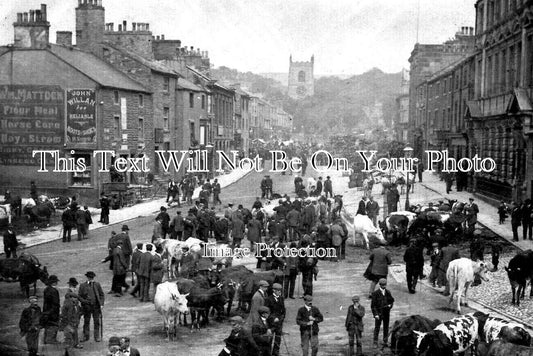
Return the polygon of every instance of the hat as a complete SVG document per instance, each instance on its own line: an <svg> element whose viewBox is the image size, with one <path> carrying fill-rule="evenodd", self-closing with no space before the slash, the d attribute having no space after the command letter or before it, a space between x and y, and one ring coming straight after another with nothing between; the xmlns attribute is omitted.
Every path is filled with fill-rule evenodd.
<svg viewBox="0 0 533 356"><path fill-rule="evenodd" d="M234 204L232 203L228 203L228 206L232 207Z"/></svg>
<svg viewBox="0 0 533 356"><path fill-rule="evenodd" d="M470 196L469 200L472 201L475 199L471 197Z"/></svg>
<svg viewBox="0 0 533 356"><path fill-rule="evenodd" d="M433 242L432 245L434 247L438 247L439 245L439 243L437 242Z"/></svg>
<svg viewBox="0 0 533 356"><path fill-rule="evenodd" d="M310 295L304 295L304 298L303 296L304 301L305 301L309 302L313 300L313 297Z"/></svg>
<svg viewBox="0 0 533 356"><path fill-rule="evenodd" d="M229 319L229 320L234 322L243 323L244 321L244 319L242 317L237 315L238 316L234 316Z"/></svg>
<svg viewBox="0 0 533 356"><path fill-rule="evenodd" d="M385 285L387 284L387 280L385 278L381 278L378 283L380 284L378 285Z"/></svg>
<svg viewBox="0 0 533 356"><path fill-rule="evenodd" d="M260 314L263 313L270 313L270 309L268 307L264 306L260 306L258 309L258 311Z"/></svg>
<svg viewBox="0 0 533 356"><path fill-rule="evenodd" d="M51 275L50 277L49 275L48 282L49 284L57 282L59 282L59 280L57 276L55 275Z"/></svg>
<svg viewBox="0 0 533 356"><path fill-rule="evenodd" d="M89 278L93 278L97 275L92 271L87 271L89 272L86 272L85 276Z"/></svg>
<svg viewBox="0 0 533 356"><path fill-rule="evenodd" d="M109 338L108 346L120 346L120 338L116 336L113 336Z"/></svg>
<svg viewBox="0 0 533 356"><path fill-rule="evenodd" d="M68 285L76 287L74 286L77 286L79 284L77 280L75 279L77 278L72 277L70 279L69 277Z"/></svg>
<svg viewBox="0 0 533 356"><path fill-rule="evenodd" d="M353 296L352 299L352 301L358 301L356 302L360 301L360 297L356 295L357 296Z"/></svg>
<svg viewBox="0 0 533 356"><path fill-rule="evenodd" d="M274 290L280 290L282 289L282 285L278 283L274 283L272 287Z"/></svg>
<svg viewBox="0 0 533 356"><path fill-rule="evenodd" d="M34 295L33 295L28 298L29 302L36 301L38 300L38 296Z"/></svg>
<svg viewBox="0 0 533 356"><path fill-rule="evenodd" d="M262 287L268 287L269 285L269 283L268 282L264 280L260 280L258 283L259 286Z"/></svg>
<svg viewBox="0 0 533 356"><path fill-rule="evenodd" d="M475 235L481 235L482 234L481 230L477 229L475 229L474 234Z"/></svg>
<svg viewBox="0 0 533 356"><path fill-rule="evenodd" d="M128 225L123 225L121 229L123 231L129 231L129 229Z"/></svg>

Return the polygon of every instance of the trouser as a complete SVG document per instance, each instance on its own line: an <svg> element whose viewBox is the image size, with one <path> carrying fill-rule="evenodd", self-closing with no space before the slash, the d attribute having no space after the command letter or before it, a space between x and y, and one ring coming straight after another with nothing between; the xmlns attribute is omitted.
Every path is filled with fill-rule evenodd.
<svg viewBox="0 0 533 356"><path fill-rule="evenodd" d="M141 303L143 301L149 301L149 292L150 282L149 277L139 276L140 290Z"/></svg>
<svg viewBox="0 0 533 356"><path fill-rule="evenodd" d="M377 217L376 215L372 215L368 214L368 216L372 222L374 226L374 227L378 227L377 222Z"/></svg>
<svg viewBox="0 0 533 356"><path fill-rule="evenodd" d="M67 227L63 226L63 236L62 241L65 242L70 242L71 240L71 235L72 227Z"/></svg>
<svg viewBox="0 0 533 356"><path fill-rule="evenodd" d="M221 193L217 192L213 192L213 201L214 205L218 204L222 204L221 199L220 201L219 194Z"/></svg>
<svg viewBox="0 0 533 356"><path fill-rule="evenodd" d="M234 249L236 247L240 248L242 240L242 238L233 238L233 245Z"/></svg>
<svg viewBox="0 0 533 356"><path fill-rule="evenodd" d="M282 325L272 329L273 335L274 333L272 348L272 356L279 356L282 334Z"/></svg>
<svg viewBox="0 0 533 356"><path fill-rule="evenodd" d="M267 192L266 194L267 190L265 188L261 188L262 193L261 198L261 199L265 199L263 198L267 197Z"/></svg>
<svg viewBox="0 0 533 356"><path fill-rule="evenodd" d="M371 280L371 282L369 290L369 295L370 297L375 290L375 287L380 278L385 278L385 280L387 276L378 275L374 275L374 279Z"/></svg>
<svg viewBox="0 0 533 356"><path fill-rule="evenodd" d="M64 334L64 340L65 346L68 351L70 356L72 351L71 349L75 347L75 346L79 344L78 329L78 325L74 326L67 325L63 330Z"/></svg>
<svg viewBox="0 0 533 356"><path fill-rule="evenodd" d="M26 336L26 342L28 350L30 356L35 356L38 354L39 342L39 333L39 329L35 331L30 331L26 333L25 338Z"/></svg>
<svg viewBox="0 0 533 356"><path fill-rule="evenodd" d="M13 258L17 258L17 250L16 246L10 246L4 245L4 249L6 256L6 258L11 258L9 257L13 256Z"/></svg>
<svg viewBox="0 0 533 356"><path fill-rule="evenodd" d="M93 318L94 328L94 336L95 340L101 340L100 334L101 322L101 310L100 306L92 306L84 311L84 319L83 332L85 340L90 340L90 321L91 317Z"/></svg>
<svg viewBox="0 0 533 356"><path fill-rule="evenodd" d="M177 239L181 241L182 239L183 231L177 231L173 230L170 237L172 239Z"/></svg>
<svg viewBox="0 0 533 356"><path fill-rule="evenodd" d="M77 230L78 240L81 240L85 238L86 236L86 232L87 230L86 225L77 225Z"/></svg>
<svg viewBox="0 0 533 356"><path fill-rule="evenodd" d="M340 256L341 260L343 260L345 259L346 251L346 239L343 239L340 248Z"/></svg>
<svg viewBox="0 0 533 356"><path fill-rule="evenodd" d="M438 271L439 267L434 265L431 270L429 277L429 282L433 284L437 281L438 275Z"/></svg>
<svg viewBox="0 0 533 356"><path fill-rule="evenodd" d="M104 224L109 224L109 210L102 210L100 218L100 222Z"/></svg>
<svg viewBox="0 0 533 356"><path fill-rule="evenodd" d="M57 340L58 326L55 322L54 324L46 325L44 329L44 343L47 344L57 343L58 341Z"/></svg>
<svg viewBox="0 0 533 356"><path fill-rule="evenodd" d="M333 197L332 190L326 189L324 189L324 194L327 199L328 197L328 193L329 195L329 197Z"/></svg>
<svg viewBox="0 0 533 356"><path fill-rule="evenodd" d="M354 345L355 343L357 347L357 351L356 355L358 356L362 355L362 331L354 328L350 328L348 331L349 341L349 356L354 356Z"/></svg>
<svg viewBox="0 0 533 356"><path fill-rule="evenodd" d="M116 292L117 293L122 293L122 287L127 288L125 289L129 288L129 286L126 282L126 274L122 274L118 275L113 275L112 286L112 291Z"/></svg>
<svg viewBox="0 0 533 356"><path fill-rule="evenodd" d="M304 330L306 331L301 331L301 344L303 355L304 356L308 356L309 350L309 346L311 346L312 356L316 356L318 352L318 334L312 335L311 330Z"/></svg>
<svg viewBox="0 0 533 356"><path fill-rule="evenodd" d="M135 294L139 292L140 290L140 279L139 275L135 272L135 274L137 282L134 287L132 291L131 290L131 294Z"/></svg>
<svg viewBox="0 0 533 356"><path fill-rule="evenodd" d="M299 239L299 235L298 226L289 226L289 241L295 241Z"/></svg>
<svg viewBox="0 0 533 356"><path fill-rule="evenodd" d="M406 275L408 290L411 291L415 291L418 280L420 276L420 269L418 268L407 268L406 271Z"/></svg>
<svg viewBox="0 0 533 356"><path fill-rule="evenodd" d="M292 298L294 297L294 293L297 275L297 270L295 269L290 269L289 274L284 276L285 280L284 285L284 297L285 299L289 297Z"/></svg>
<svg viewBox="0 0 533 356"><path fill-rule="evenodd" d="M312 295L313 291L313 273L311 269L310 271L302 272L302 285L304 293L304 295Z"/></svg>
<svg viewBox="0 0 533 356"><path fill-rule="evenodd" d="M525 221L521 224L523 224L523 239L526 240L529 234L529 238L530 240L532 239L533 225L531 221Z"/></svg>
<svg viewBox="0 0 533 356"><path fill-rule="evenodd" d="M388 338L389 326L390 312L388 311L384 311L380 316L380 318L375 320L374 339L373 337L374 344L377 344L381 324L383 324L383 343L387 343Z"/></svg>
<svg viewBox="0 0 533 356"><path fill-rule="evenodd" d="M338 246L333 246L331 247L335 248L335 257L332 256L332 261L333 261L337 262L339 259L341 255L341 247L340 245Z"/></svg>
<svg viewBox="0 0 533 356"><path fill-rule="evenodd" d="M518 227L521 225L517 224L513 224L512 222L513 241L517 241L519 240L518 235Z"/></svg>

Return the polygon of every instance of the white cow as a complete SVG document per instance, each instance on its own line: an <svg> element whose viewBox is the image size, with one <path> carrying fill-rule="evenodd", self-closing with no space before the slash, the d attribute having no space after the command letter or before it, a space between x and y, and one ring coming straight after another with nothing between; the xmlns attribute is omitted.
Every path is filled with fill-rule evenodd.
<svg viewBox="0 0 533 356"><path fill-rule="evenodd" d="M485 275L487 271L493 271L493 267L490 262L474 261L468 258L462 258L451 261L449 264L446 275L449 287L450 287L450 296L449 303L452 303L455 291L457 291L457 306L456 310L458 314L461 314L461 299L464 291L464 301L463 305L467 306L467 294L469 286L474 282L474 276L478 275L482 280L487 281L488 279Z"/></svg>
<svg viewBox="0 0 533 356"><path fill-rule="evenodd" d="M0 206L0 220L6 219L8 220L8 224L11 224L12 222L12 216L11 205L9 204L3 204L1 205Z"/></svg>
<svg viewBox="0 0 533 356"><path fill-rule="evenodd" d="M313 177L309 177L308 179L307 177L307 191L310 192L315 190L316 188L317 182Z"/></svg>
<svg viewBox="0 0 533 356"><path fill-rule="evenodd" d="M178 314L181 313L188 314L189 310L187 306L187 298L188 294L180 294L176 283L166 281L158 285L156 291L154 298L155 310L164 317L164 328L167 334L167 338L170 340L171 335L175 338L177 331Z"/></svg>
<svg viewBox="0 0 533 356"><path fill-rule="evenodd" d="M178 265L182 258L183 253L182 248L187 247L189 248L189 252L197 255L201 256L203 251L202 246L203 241L197 238L189 237L186 241L182 241L171 239L160 239L154 243L157 245L159 245L163 248L162 258L167 260L168 279L172 279L176 277L175 273L177 264Z"/></svg>
<svg viewBox="0 0 533 356"><path fill-rule="evenodd" d="M353 243L355 244L355 236L358 234L362 235L365 246L368 250L370 248L369 243L369 235L374 236L383 244L387 243L386 242L381 230L373 225L372 221L365 215L356 215L353 220L354 235L354 239Z"/></svg>

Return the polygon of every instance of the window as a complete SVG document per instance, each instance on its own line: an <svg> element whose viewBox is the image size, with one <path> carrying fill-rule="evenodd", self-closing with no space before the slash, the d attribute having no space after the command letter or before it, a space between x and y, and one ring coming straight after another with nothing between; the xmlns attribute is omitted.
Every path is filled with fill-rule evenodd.
<svg viewBox="0 0 533 356"><path fill-rule="evenodd" d="M195 140L195 124L194 122L190 122L189 124L190 134L190 139L191 145Z"/></svg>
<svg viewBox="0 0 533 356"><path fill-rule="evenodd" d="M190 108L194 108L194 93L189 93L189 106Z"/></svg>
<svg viewBox="0 0 533 356"><path fill-rule="evenodd" d="M144 97L141 93L139 96L139 107L143 107L144 105Z"/></svg>
<svg viewBox="0 0 533 356"><path fill-rule="evenodd" d="M138 123L138 140L143 141L144 139L144 122L143 118L139 118Z"/></svg>
<svg viewBox="0 0 533 356"><path fill-rule="evenodd" d="M83 158L86 166L86 169L82 172L75 172L71 173L71 186L91 186L91 156L88 152L87 154L74 154L70 157L76 160Z"/></svg>
<svg viewBox="0 0 533 356"><path fill-rule="evenodd" d="M119 92L115 90L113 93L114 95L114 104L118 105L119 103Z"/></svg>
<svg viewBox="0 0 533 356"><path fill-rule="evenodd" d="M113 135L115 139L116 140L120 140L121 134L120 136L121 130L121 121L120 116L116 115L115 114L113 121Z"/></svg>
<svg viewBox="0 0 533 356"><path fill-rule="evenodd" d="M169 90L169 77L164 77L163 80L163 90L166 92L170 91Z"/></svg>
<svg viewBox="0 0 533 356"><path fill-rule="evenodd" d="M298 82L305 82L306 80L306 73L304 71L300 71L298 74Z"/></svg>
<svg viewBox="0 0 533 356"><path fill-rule="evenodd" d="M168 107L164 107L163 110L163 129L168 131L169 129L169 109Z"/></svg>
<svg viewBox="0 0 533 356"><path fill-rule="evenodd" d="M205 95L202 95L201 98L201 109L205 109L206 100Z"/></svg>

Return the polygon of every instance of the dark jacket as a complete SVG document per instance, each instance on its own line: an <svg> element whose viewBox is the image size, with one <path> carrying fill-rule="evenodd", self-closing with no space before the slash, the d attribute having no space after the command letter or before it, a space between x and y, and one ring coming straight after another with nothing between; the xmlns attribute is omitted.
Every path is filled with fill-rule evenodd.
<svg viewBox="0 0 533 356"><path fill-rule="evenodd" d="M91 283L94 285L90 285L88 281L80 284L78 294L81 298L85 300L83 307L84 306L99 307L104 305L105 297L104 293L99 283L94 281Z"/></svg>
<svg viewBox="0 0 533 356"><path fill-rule="evenodd" d="M38 331L41 327L40 323L41 313L41 308L37 305L31 305L23 310L19 323L19 327L22 335L26 334L27 332L34 331Z"/></svg>
<svg viewBox="0 0 533 356"><path fill-rule="evenodd" d="M270 325L271 325L275 328L280 327L285 319L286 311L283 298L282 296L276 299L273 294L272 296L267 297L265 301L265 306L269 308L271 313L270 315L271 321ZM274 322L275 317L279 319L279 322Z"/></svg>
<svg viewBox="0 0 533 356"><path fill-rule="evenodd" d="M403 258L406 265L406 269L410 269L419 271L423 268L424 262L423 251L420 247L416 246L409 246L406 250Z"/></svg>
<svg viewBox="0 0 533 356"><path fill-rule="evenodd" d="M296 322L300 327L300 332L308 331L310 327L313 335L318 335L319 329L318 323L323 322L323 317L321 313L317 307L311 305L311 309L309 312L305 306L302 306L297 313ZM315 319L312 326L306 325L310 321L308 316L313 316Z"/></svg>
<svg viewBox="0 0 533 356"><path fill-rule="evenodd" d="M353 304L349 306L345 323L346 330L357 330L363 332L364 327L363 326L363 318L365 314L365 309L360 303L356 309Z"/></svg>
<svg viewBox="0 0 533 356"><path fill-rule="evenodd" d="M371 273L378 276L388 276L388 265L392 264L391 256L389 251L383 247L378 247L380 248L373 249L371 254L369 258L372 262L372 266Z"/></svg>
<svg viewBox="0 0 533 356"><path fill-rule="evenodd" d="M251 331L244 327L233 328L228 338L225 339L226 347L231 353L231 355L244 356L252 356L259 355L259 349L255 341L252 336Z"/></svg>
<svg viewBox="0 0 533 356"><path fill-rule="evenodd" d="M9 229L5 231L3 235L3 242L5 247L10 248L16 248L18 245L18 241L17 241L15 232L12 230Z"/></svg>
<svg viewBox="0 0 533 356"><path fill-rule="evenodd" d="M150 280L151 283L161 283L163 278L163 264L162 259L160 255L156 253L152 257L151 261Z"/></svg>
<svg viewBox="0 0 533 356"><path fill-rule="evenodd" d="M385 296L382 292L380 287L372 293L371 308L374 316L378 315L378 316L382 317L384 313L389 313L394 303L394 299L388 289L385 289Z"/></svg>
<svg viewBox="0 0 533 356"><path fill-rule="evenodd" d="M81 312L81 308L78 300L78 296L73 292L69 291L65 296L65 298L61 312L61 317L59 326L60 330L64 330L67 326L73 329L78 327L80 320Z"/></svg>
<svg viewBox="0 0 533 356"><path fill-rule="evenodd" d="M116 275L124 275L128 272L129 265L124 252L121 246L121 245L116 247L113 251L113 274Z"/></svg>
<svg viewBox="0 0 533 356"><path fill-rule="evenodd" d="M76 226L76 216L74 211L69 208L65 209L62 215L62 220L64 228L72 228Z"/></svg>
<svg viewBox="0 0 533 356"><path fill-rule="evenodd" d="M266 334L270 327L270 325L264 323L262 318L259 317L252 325L252 336L254 340L258 347L262 349L265 348L270 348L272 339L272 334Z"/></svg>
<svg viewBox="0 0 533 356"><path fill-rule="evenodd" d="M131 263L131 270L136 273L137 273L139 268L140 262L141 257L143 253L141 250L135 250L133 253Z"/></svg>
<svg viewBox="0 0 533 356"><path fill-rule="evenodd" d="M364 200L361 200L359 203L357 213L356 211L356 215L367 215L366 208L366 204Z"/></svg>
<svg viewBox="0 0 533 356"><path fill-rule="evenodd" d="M139 267L137 272L139 276L150 278L151 265L152 261L152 256L150 252L147 251L143 253L142 254L140 258Z"/></svg>
<svg viewBox="0 0 533 356"><path fill-rule="evenodd" d="M42 312L45 326L52 324L52 325L56 324L59 320L60 312L60 298L59 291L55 288L51 286L47 286L43 293L43 307Z"/></svg>

